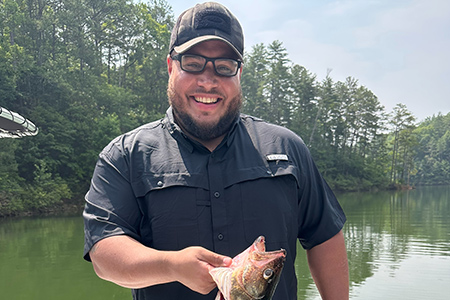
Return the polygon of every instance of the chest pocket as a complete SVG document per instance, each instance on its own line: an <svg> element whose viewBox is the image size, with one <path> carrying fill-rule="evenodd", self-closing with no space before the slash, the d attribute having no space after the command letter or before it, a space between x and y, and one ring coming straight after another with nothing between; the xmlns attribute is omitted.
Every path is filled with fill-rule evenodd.
<svg viewBox="0 0 450 300"><path fill-rule="evenodd" d="M142 211L143 218L140 225L142 241L145 245L161 250L179 250L189 246L205 244L202 240L204 235L204 228L211 228L211 223L210 202L205 180L201 180L198 175L170 174L163 177L157 177L149 175L140 182L140 208Z"/></svg>
<svg viewBox="0 0 450 300"><path fill-rule="evenodd" d="M250 245L259 235L264 235L266 239L266 245L269 250L277 249L280 245L284 245L289 241L295 240L297 228L298 202L298 172L297 168L288 162L269 162L270 173L267 169L254 178L250 178L237 184L240 191L240 198L237 211L242 214L242 218L244 230L245 239Z"/></svg>

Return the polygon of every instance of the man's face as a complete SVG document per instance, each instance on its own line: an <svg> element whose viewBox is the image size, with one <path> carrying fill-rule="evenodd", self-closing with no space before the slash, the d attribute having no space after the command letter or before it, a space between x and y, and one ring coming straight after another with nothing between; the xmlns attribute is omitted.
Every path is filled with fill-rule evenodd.
<svg viewBox="0 0 450 300"><path fill-rule="evenodd" d="M175 119L177 123L182 129L195 138L201 141L207 141L221 137L227 133L239 112L242 102L242 96L240 82L242 68L239 70L237 75L232 77L224 77L216 74L213 67L212 62L208 62L203 72L195 74L183 71L180 66L180 62L168 58L169 83L168 90L169 104L172 105ZM224 42L217 40L211 40L200 43L185 53L196 54L211 58L235 58L234 51Z"/></svg>

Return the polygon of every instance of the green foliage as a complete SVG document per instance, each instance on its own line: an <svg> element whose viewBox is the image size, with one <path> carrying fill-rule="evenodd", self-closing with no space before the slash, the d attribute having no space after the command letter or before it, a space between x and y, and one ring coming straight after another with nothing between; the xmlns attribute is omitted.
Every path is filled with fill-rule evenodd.
<svg viewBox="0 0 450 300"><path fill-rule="evenodd" d="M11 215L18 214L24 211L42 212L58 203L63 199L71 198L72 194L67 184L60 178L51 174L46 166L45 161L40 161L40 164L35 166L34 177L33 182L30 184L22 182L22 186L15 185L14 188L9 187L9 191L0 195L0 216L5 215Z"/></svg>
<svg viewBox="0 0 450 300"><path fill-rule="evenodd" d="M267 49L265 45L261 44L258 44L252 47L252 52L245 54L245 63L242 75L242 92L245 100L243 104L243 111L263 118L267 118L271 115L268 112L268 102L263 95L265 87L266 78L269 71L267 56Z"/></svg>
<svg viewBox="0 0 450 300"><path fill-rule="evenodd" d="M417 184L435 185L440 184L450 184L450 113L446 115L439 114L436 116L430 117L417 127L414 131L418 141L417 153L414 159L417 171L412 176L412 181Z"/></svg>
<svg viewBox="0 0 450 300"><path fill-rule="evenodd" d="M38 165L35 166L34 177L34 184L30 186L26 189L26 193L23 197L23 203L24 207L30 210L37 210L48 207L64 199L71 197L71 192L67 184L62 179L57 176L53 176L49 171L46 165L45 161L40 161Z"/></svg>
<svg viewBox="0 0 450 300"><path fill-rule="evenodd" d="M414 165L413 166L414 151L416 144L416 140L413 131L415 127L414 120L415 122L415 117L409 112L404 104L398 104L393 110L389 124L392 126L393 133L390 142L392 146L392 150L390 154L392 158L390 169L390 181L392 185L403 184L410 185L410 176L413 171Z"/></svg>
<svg viewBox="0 0 450 300"><path fill-rule="evenodd" d="M0 217L5 212L9 210L11 199L14 199L15 194L20 188L23 181L18 173L18 164L15 158L15 153L18 147L18 141L10 139L0 139L0 207Z"/></svg>

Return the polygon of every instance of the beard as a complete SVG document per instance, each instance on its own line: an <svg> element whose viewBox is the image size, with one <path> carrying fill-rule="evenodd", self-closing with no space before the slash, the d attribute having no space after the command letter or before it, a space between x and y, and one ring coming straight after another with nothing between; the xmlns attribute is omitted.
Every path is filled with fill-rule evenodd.
<svg viewBox="0 0 450 300"><path fill-rule="evenodd" d="M230 99L229 103L225 109L225 113L218 120L213 123L211 122L206 124L198 122L189 114L188 114L184 108L185 105L183 100L183 96L177 93L173 85L169 83L169 86L167 91L169 103L172 107L175 121L182 129L192 136L202 141L206 141L214 139L224 135L230 130L232 125L237 117L239 115L243 100L242 95L242 90L239 91L238 95L231 99Z"/></svg>

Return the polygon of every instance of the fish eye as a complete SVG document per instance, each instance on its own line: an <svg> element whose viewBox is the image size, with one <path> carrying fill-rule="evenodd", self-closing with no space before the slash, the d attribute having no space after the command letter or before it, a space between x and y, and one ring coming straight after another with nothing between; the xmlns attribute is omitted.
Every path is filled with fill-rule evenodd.
<svg viewBox="0 0 450 300"><path fill-rule="evenodd" d="M268 280L271 276L272 278L273 273L274 273L272 269L266 269L263 274L263 278L266 280Z"/></svg>

